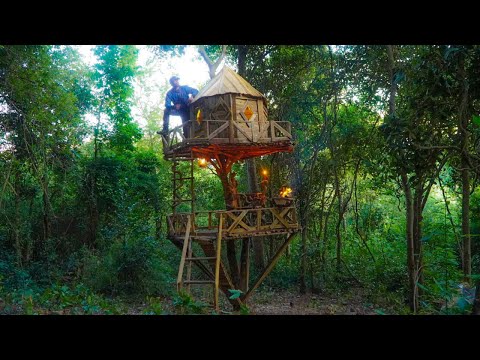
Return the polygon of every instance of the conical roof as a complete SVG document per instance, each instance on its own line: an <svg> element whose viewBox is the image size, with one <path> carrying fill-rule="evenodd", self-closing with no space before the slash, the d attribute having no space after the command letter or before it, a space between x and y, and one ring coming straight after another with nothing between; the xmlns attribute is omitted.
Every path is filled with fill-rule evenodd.
<svg viewBox="0 0 480 360"><path fill-rule="evenodd" d="M226 66L224 66L217 75L206 84L194 98L194 102L200 99L200 98L223 94L232 93L251 96L259 98L265 99L264 95L256 89L242 77L233 70Z"/></svg>

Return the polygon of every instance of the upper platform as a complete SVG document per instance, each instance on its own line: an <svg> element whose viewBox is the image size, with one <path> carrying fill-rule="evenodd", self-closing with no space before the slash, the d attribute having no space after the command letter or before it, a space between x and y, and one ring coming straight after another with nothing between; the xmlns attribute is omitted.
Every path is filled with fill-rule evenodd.
<svg viewBox="0 0 480 360"><path fill-rule="evenodd" d="M179 126L171 130L166 137L162 136L163 140L165 158L198 157L203 157L215 154L223 154L240 160L252 157L267 155L279 152L292 152L293 146L290 123L277 121L258 121L244 122L208 119L200 123L190 120L186 126Z"/></svg>
<svg viewBox="0 0 480 360"><path fill-rule="evenodd" d="M207 157L222 154L237 160L280 152L289 152L293 150L291 126L290 122L268 120L268 115L266 98L237 73L225 66L220 72L201 89L190 106L190 115L188 123L179 126L173 129L163 138L164 154L166 158L197 157Z"/></svg>

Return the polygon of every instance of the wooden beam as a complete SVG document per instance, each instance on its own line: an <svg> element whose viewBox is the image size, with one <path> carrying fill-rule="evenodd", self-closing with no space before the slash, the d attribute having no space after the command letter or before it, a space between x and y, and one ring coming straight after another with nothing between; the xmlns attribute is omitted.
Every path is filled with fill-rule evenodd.
<svg viewBox="0 0 480 360"><path fill-rule="evenodd" d="M218 302L219 288L220 267L221 259L221 243L222 237L223 217L220 213L218 229L218 233L216 247L215 273L215 284L214 303L215 309L218 313L219 309L219 300Z"/></svg>
<svg viewBox="0 0 480 360"><path fill-rule="evenodd" d="M285 213L288 212L289 208L287 208L280 213L279 214L275 208L271 208L270 210L271 212L277 220L281 222L287 229L291 227L291 225L287 223L285 219L284 218ZM276 224L275 222L271 224L273 225Z"/></svg>
<svg viewBox="0 0 480 360"><path fill-rule="evenodd" d="M210 134L208 134L208 138L209 140L213 139L217 135L228 127L229 127L230 123L227 121L226 120L224 124L223 124L215 130Z"/></svg>
<svg viewBox="0 0 480 360"><path fill-rule="evenodd" d="M187 257L187 252L189 240L190 231L191 223L191 218L189 217L188 219L186 231L183 245L182 254L177 281L177 290L180 290L182 286L183 278L183 273L185 261L186 255Z"/></svg>
<svg viewBox="0 0 480 360"><path fill-rule="evenodd" d="M235 143L234 128L234 121L236 121L236 98L233 94L229 94L230 98L231 108L231 118L229 122L229 142L231 143Z"/></svg>
<svg viewBox="0 0 480 360"><path fill-rule="evenodd" d="M284 250L285 250L290 242L296 234L297 233L292 233L285 241L277 251L263 272L255 282L254 284L242 298L243 303L244 302L248 300L254 290L262 283L265 278L272 270L275 265L279 259Z"/></svg>

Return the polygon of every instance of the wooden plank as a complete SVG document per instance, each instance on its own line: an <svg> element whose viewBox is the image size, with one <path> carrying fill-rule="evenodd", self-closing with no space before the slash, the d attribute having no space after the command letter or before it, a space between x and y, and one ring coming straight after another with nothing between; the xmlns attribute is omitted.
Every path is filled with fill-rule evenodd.
<svg viewBox="0 0 480 360"><path fill-rule="evenodd" d="M167 220L169 228L169 232L172 234L175 233L175 229L172 221L172 217L171 216L167 216Z"/></svg>
<svg viewBox="0 0 480 360"><path fill-rule="evenodd" d="M193 284L202 284L200 285L207 284L215 284L215 281L209 280L187 280L183 282L188 285Z"/></svg>
<svg viewBox="0 0 480 360"><path fill-rule="evenodd" d="M215 138L219 133L223 131L229 126L230 122L226 121L225 122L224 124L223 124L218 128L210 134L208 135L208 139L211 140Z"/></svg>
<svg viewBox="0 0 480 360"><path fill-rule="evenodd" d="M264 115L263 100L257 100L257 106L259 117L259 123L263 123L264 122L268 120L264 117Z"/></svg>
<svg viewBox="0 0 480 360"><path fill-rule="evenodd" d="M232 231L245 216L249 211L248 210L244 210L237 216L236 216L232 213L228 212L229 216L233 218L231 219L234 219L234 221L230 227L227 230L228 233Z"/></svg>
<svg viewBox="0 0 480 360"><path fill-rule="evenodd" d="M246 129L244 129L239 125L242 124L246 124L248 127L248 123L244 122L234 122L234 125L237 130L238 130L246 137L247 141L248 142L252 142L253 140L252 138L253 134L247 134ZM242 139L238 138L236 140L240 142L241 142Z"/></svg>
<svg viewBox="0 0 480 360"><path fill-rule="evenodd" d="M219 303L218 299L219 289L220 265L221 261L221 243L222 235L223 219L223 215L220 215L219 221L218 232L216 247L215 273L215 282L214 305L217 312L219 311Z"/></svg>
<svg viewBox="0 0 480 360"><path fill-rule="evenodd" d="M268 265L263 272L255 282L254 284L242 298L244 302L248 300L254 290L262 283L266 276L270 273L282 254L296 234L297 233L294 233L287 237L285 241L277 251L273 257Z"/></svg>
<svg viewBox="0 0 480 360"><path fill-rule="evenodd" d="M288 138L292 138L292 135L285 129L279 125L276 121L272 121L274 125L274 127L278 129L282 134Z"/></svg>
<svg viewBox="0 0 480 360"><path fill-rule="evenodd" d="M288 208L281 212L283 213L278 213L276 209L275 208L271 208L270 210L271 212L275 217L279 221L286 227L284 228L290 228L291 226L291 225L287 223L283 217L285 213L290 209ZM274 223L271 224L274 225Z"/></svg>
<svg viewBox="0 0 480 360"><path fill-rule="evenodd" d="M236 115L236 99L234 102L234 95L230 93L231 114L231 117L229 125L229 141L230 143L234 143L235 142L234 131L234 122Z"/></svg>
<svg viewBox="0 0 480 360"><path fill-rule="evenodd" d="M186 277L188 282L190 282L190 283L187 284L187 292L190 293L190 284L192 273L192 262L188 262L187 267L187 275ZM187 258L185 259L192 258L192 243L189 239L188 244Z"/></svg>
<svg viewBox="0 0 480 360"><path fill-rule="evenodd" d="M188 219L186 231L183 245L182 254L177 281L177 288L178 292L180 290L182 286L183 276L184 267L186 258L189 240L191 221L190 216Z"/></svg>
<svg viewBox="0 0 480 360"><path fill-rule="evenodd" d="M230 233L241 232L243 233L245 230L248 231L255 231L256 229L256 228L248 226L245 222L241 221L239 221L237 227L236 229L232 229L230 232ZM244 229L239 228L238 226L240 226Z"/></svg>

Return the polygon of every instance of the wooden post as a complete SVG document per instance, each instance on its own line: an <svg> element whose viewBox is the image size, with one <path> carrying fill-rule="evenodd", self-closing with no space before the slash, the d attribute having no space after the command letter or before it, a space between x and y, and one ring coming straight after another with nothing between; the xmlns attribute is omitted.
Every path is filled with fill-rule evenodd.
<svg viewBox="0 0 480 360"><path fill-rule="evenodd" d="M231 115L229 127L229 139L230 143L234 143L235 142L234 131L234 122L236 119L236 97L235 99L234 95L230 94L231 111Z"/></svg>
<svg viewBox="0 0 480 360"><path fill-rule="evenodd" d="M183 279L183 272L185 263L185 259L187 254L188 244L190 242L189 238L190 234L191 221L191 217L188 218L188 219L184 241L183 245L182 254L177 281L177 291L179 291L182 289Z"/></svg>
<svg viewBox="0 0 480 360"><path fill-rule="evenodd" d="M223 218L223 214L220 213L219 220L217 240L216 248L216 252L215 275L215 280L214 299L214 303L215 309L218 313L219 309L219 301L218 303L219 287L220 266L221 260L221 244L222 238Z"/></svg>
<svg viewBox="0 0 480 360"><path fill-rule="evenodd" d="M187 265L187 281L188 281L186 289L189 294L191 289L190 284L192 272L192 261L189 261ZM190 260L192 257L193 252L192 249L192 245L191 241L187 241L188 243L188 247L187 256Z"/></svg>

